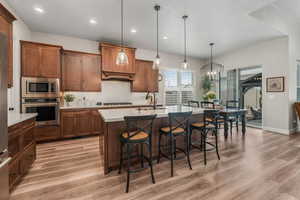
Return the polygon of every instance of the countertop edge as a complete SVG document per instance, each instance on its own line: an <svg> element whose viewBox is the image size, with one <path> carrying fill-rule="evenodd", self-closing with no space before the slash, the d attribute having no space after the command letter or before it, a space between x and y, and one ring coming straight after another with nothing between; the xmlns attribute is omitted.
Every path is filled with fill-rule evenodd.
<svg viewBox="0 0 300 200"><path fill-rule="evenodd" d="M27 113L26 114L20 113L15 113L13 114L8 114L8 127L9 127L13 126L17 124L25 121L36 117L37 115L37 113L29 113L31 114Z"/></svg>

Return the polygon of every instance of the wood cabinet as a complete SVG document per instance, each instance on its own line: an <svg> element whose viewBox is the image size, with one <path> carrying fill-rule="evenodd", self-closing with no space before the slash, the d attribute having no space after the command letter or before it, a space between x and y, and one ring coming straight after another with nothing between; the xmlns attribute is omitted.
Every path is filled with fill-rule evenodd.
<svg viewBox="0 0 300 200"><path fill-rule="evenodd" d="M35 121L34 119L30 119L12 126L8 128L8 149L9 155L12 159L9 164L9 185L11 190L19 183L21 179L27 172L30 168L36 158L36 144L34 135Z"/></svg>
<svg viewBox="0 0 300 200"><path fill-rule="evenodd" d="M123 49L126 54L128 58L128 64L124 65L117 65L116 62L117 56L122 47L119 46L105 43L101 43L100 45L100 49L102 57L102 79L105 80L112 79L129 80L133 80L136 72L135 63L135 48L124 47Z"/></svg>
<svg viewBox="0 0 300 200"><path fill-rule="evenodd" d="M13 85L13 24L12 24L16 19L0 2L0 33L7 37L6 38L7 54L7 66L5 66L7 69L7 76L8 88L12 87Z"/></svg>
<svg viewBox="0 0 300 200"><path fill-rule="evenodd" d="M35 77L56 78L60 78L61 64L61 51L62 47L60 46L46 44L30 42L25 41L21 41L21 60L22 76L31 77Z"/></svg>
<svg viewBox="0 0 300 200"><path fill-rule="evenodd" d="M100 67L101 58L99 54L94 54L64 50L63 53L62 77L62 87L63 91L79 91L96 92L101 91L101 65Z"/></svg>
<svg viewBox="0 0 300 200"><path fill-rule="evenodd" d="M140 60L136 60L136 73L134 81L132 81L131 86L131 91L134 92L158 92L158 70L153 70L153 62L151 61Z"/></svg>
<svg viewBox="0 0 300 200"><path fill-rule="evenodd" d="M93 135L102 133L102 122L100 118L100 116L97 109L64 109L66 110L61 110L61 130L62 136L63 138L67 138L81 136Z"/></svg>

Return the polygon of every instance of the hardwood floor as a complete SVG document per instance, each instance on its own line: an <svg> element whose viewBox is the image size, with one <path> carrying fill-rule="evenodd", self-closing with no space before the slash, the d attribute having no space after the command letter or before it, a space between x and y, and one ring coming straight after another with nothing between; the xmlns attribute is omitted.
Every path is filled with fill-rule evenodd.
<svg viewBox="0 0 300 200"><path fill-rule="evenodd" d="M157 184L152 184L148 169L132 175L129 194L124 193L125 188L126 176L124 172L119 176L116 171L104 176L98 146L99 138L95 137L41 144L37 146L37 159L33 167L14 191L11 196L11 200L94 200L149 199L161 200L176 199L181 200L185 199L196 200L200 199L211 200L300 200L300 135L286 136L265 132L255 129L248 128L245 139L239 134L234 133L226 142L221 136L220 147L221 161L218 161L215 152L208 152L208 164L205 168L203 161L203 154L194 149L191 155L193 170L189 170L184 159L175 161L175 176L170 178L170 162L165 160L159 164L154 166L154 172Z"/></svg>

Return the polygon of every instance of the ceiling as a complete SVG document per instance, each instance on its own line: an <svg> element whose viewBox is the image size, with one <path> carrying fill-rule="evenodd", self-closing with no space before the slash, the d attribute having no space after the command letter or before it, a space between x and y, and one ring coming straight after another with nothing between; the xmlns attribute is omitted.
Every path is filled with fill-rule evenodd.
<svg viewBox="0 0 300 200"><path fill-rule="evenodd" d="M138 48L155 49L156 45L155 12L153 7L156 3L161 5L160 18L160 49L164 52L179 54L183 54L183 24L182 15L186 14L190 15L187 21L187 35L188 55L192 57L203 58L207 58L210 52L209 45L210 42L215 42L215 53L220 54L249 45L256 42L283 36L284 34L269 27L248 14L275 1L273 0L166 0L124 0L125 16L125 38L126 44ZM120 0L21 0L7 0L10 5L15 9L18 15L22 18L32 31L44 32L78 37L92 40L118 42L120 39ZM46 12L40 15L34 11L35 6L43 8ZM97 24L92 25L88 22L92 18L97 20ZM137 33L133 34L129 31L133 28L137 29ZM167 36L168 40L164 40L163 36Z"/></svg>

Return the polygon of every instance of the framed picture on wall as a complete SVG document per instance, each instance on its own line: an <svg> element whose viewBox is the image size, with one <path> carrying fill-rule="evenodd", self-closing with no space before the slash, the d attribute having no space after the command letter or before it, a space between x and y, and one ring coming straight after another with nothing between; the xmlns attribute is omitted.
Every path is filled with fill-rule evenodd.
<svg viewBox="0 0 300 200"><path fill-rule="evenodd" d="M266 86L267 92L284 92L284 78L283 76L281 77L271 77L266 79Z"/></svg>

